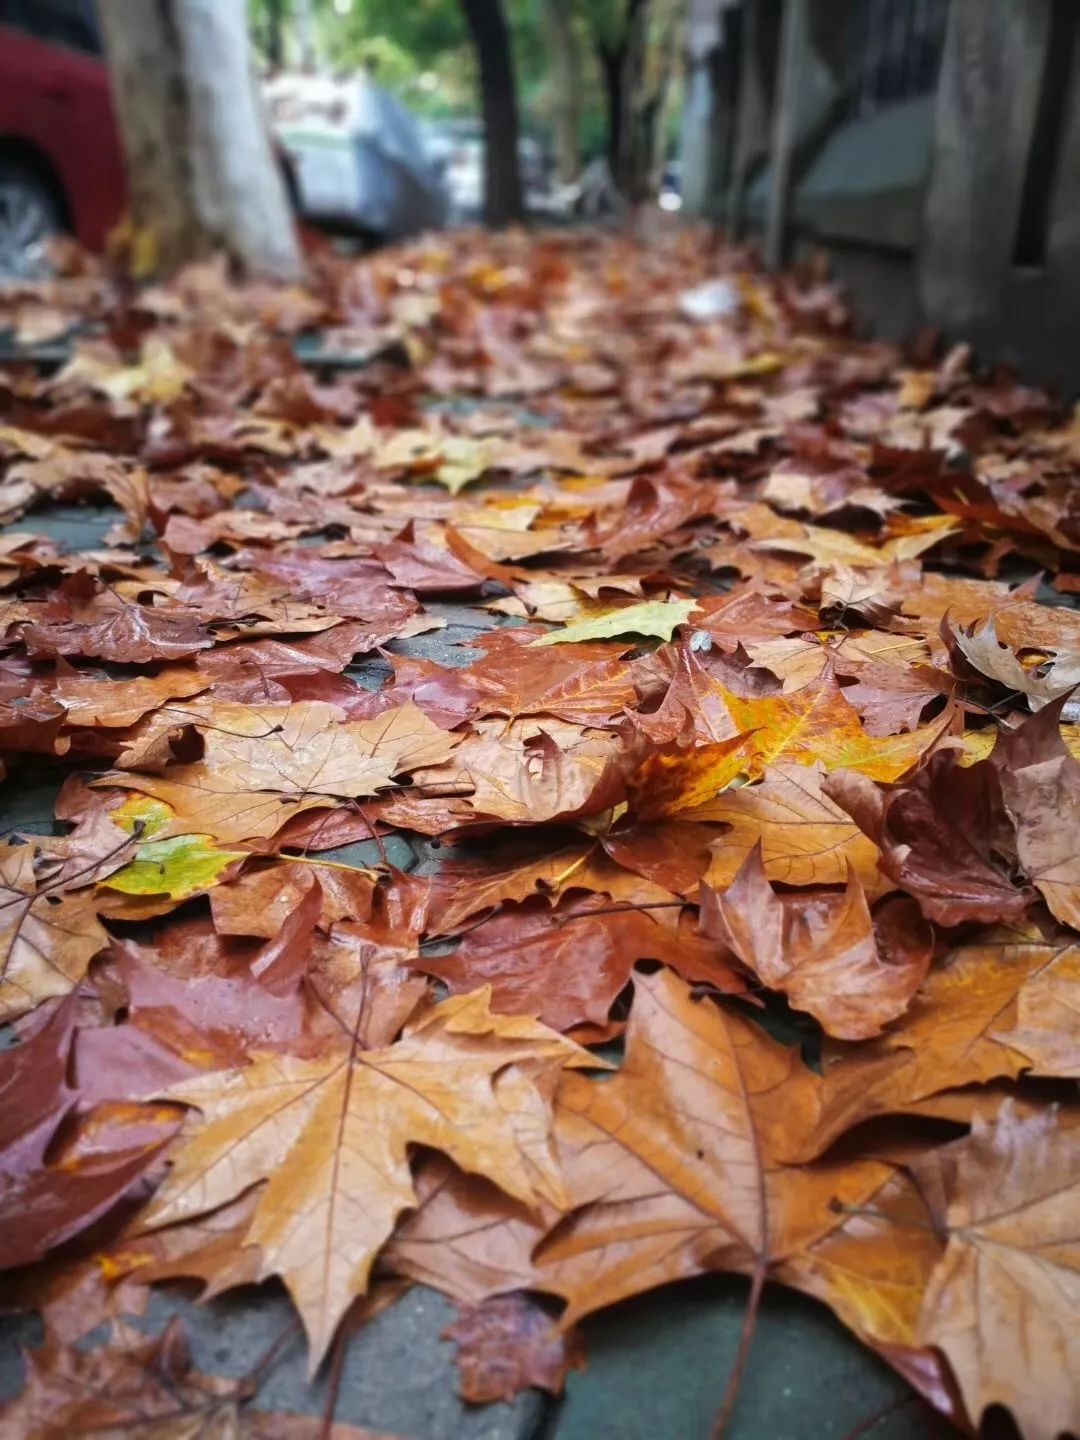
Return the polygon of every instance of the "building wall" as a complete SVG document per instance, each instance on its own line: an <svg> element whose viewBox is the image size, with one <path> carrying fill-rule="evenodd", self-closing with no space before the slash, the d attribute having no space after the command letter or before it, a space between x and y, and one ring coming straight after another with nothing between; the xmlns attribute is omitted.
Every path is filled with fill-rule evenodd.
<svg viewBox="0 0 1080 1440"><path fill-rule="evenodd" d="M1080 0L952 0L947 10L941 0L788 0L807 5L807 37L793 98L796 137L786 233L789 257L823 250L877 334L900 339L929 324L949 338L970 338L986 362L1007 361L1072 393L1080 390ZM776 74L776 48L761 39L777 32L782 8L772 0L743 0L743 50L725 104L739 116L733 145L735 182L714 209L734 228L762 232L772 184L769 143L782 84Z"/></svg>
<svg viewBox="0 0 1080 1440"><path fill-rule="evenodd" d="M1072 392L1080 388L1080 76L1080 27L1065 5L1049 0L955 0L937 100L934 151L926 209L919 282L922 313L948 332L970 337L981 354L1015 364Z"/></svg>

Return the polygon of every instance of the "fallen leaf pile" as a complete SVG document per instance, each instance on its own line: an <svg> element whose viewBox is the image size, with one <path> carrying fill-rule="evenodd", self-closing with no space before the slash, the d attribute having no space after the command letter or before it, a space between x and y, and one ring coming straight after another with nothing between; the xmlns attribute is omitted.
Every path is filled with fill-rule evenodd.
<svg viewBox="0 0 1080 1440"><path fill-rule="evenodd" d="M1029 1440L1080 1430L1080 675L1080 419L1006 375L980 376L962 347L942 356L853 340L837 293L810 276L773 276L689 229L644 243L590 234L433 239L357 261L317 256L308 290L236 284L215 264L138 293L91 269L4 297L1 323L37 335L43 313L80 327L57 374L13 363L0 381L0 751L12 784L31 771L57 780L54 833L11 836L0 853L0 1014L14 1043L0 1054L0 1252L15 1305L42 1312L47 1332L4 1434L95 1433L143 1417L238 1416L238 1390L193 1373L176 1337L137 1343L124 1328L151 1284L186 1276L209 1295L278 1277L297 1306L314 1372L340 1337L414 1281L456 1300L463 1393L476 1402L561 1384L583 1357L576 1321L652 1286L719 1270L751 1278L750 1316L721 1425L730 1411L763 1284L774 1280L816 1296L962 1430L1003 1406ZM34 511L72 502L116 507L100 548L75 552L34 533ZM733 301L723 319L691 319L679 296L722 279ZM90 1356L76 1342L106 1319L116 1344ZM242 1433L293 1435L282 1416ZM367 868L335 857L367 841Z"/></svg>

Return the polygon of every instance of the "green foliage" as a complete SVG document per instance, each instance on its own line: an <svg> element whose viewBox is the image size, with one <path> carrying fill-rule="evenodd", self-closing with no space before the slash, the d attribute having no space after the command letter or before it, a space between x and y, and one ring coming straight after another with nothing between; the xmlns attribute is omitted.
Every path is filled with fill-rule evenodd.
<svg viewBox="0 0 1080 1440"><path fill-rule="evenodd" d="M380 83L397 93L416 113L433 117L476 115L475 62L459 0L354 0L344 14L334 0L310 0L319 58L334 70L347 73L373 64ZM512 39L525 132L542 133L549 128L554 97L543 19L543 0L503 0ZM617 44L623 28L625 0L575 0L578 39L583 63L582 138L586 153L598 153L603 147L606 122L602 90L595 68L594 48L597 43ZM294 0L248 0L251 32L256 51L265 61L272 14L280 13L287 68L299 64Z"/></svg>
<svg viewBox="0 0 1080 1440"><path fill-rule="evenodd" d="M167 895L175 899L185 898L216 884L223 871L235 860L243 858L249 852L225 850L215 846L209 836L196 834L149 841L138 848L135 859L102 882L105 887L132 895Z"/></svg>

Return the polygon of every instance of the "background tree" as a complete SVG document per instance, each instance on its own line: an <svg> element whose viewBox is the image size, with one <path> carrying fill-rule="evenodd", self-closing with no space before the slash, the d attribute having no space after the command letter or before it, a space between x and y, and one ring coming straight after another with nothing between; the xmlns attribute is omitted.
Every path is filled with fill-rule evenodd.
<svg viewBox="0 0 1080 1440"><path fill-rule="evenodd" d="M508 29L500 0L460 0L476 52L485 135L485 222L494 227L520 220L524 212L518 148L519 128L515 73Z"/></svg>
<svg viewBox="0 0 1080 1440"><path fill-rule="evenodd" d="M244 0L99 0L117 113L127 164L131 217L137 231L152 234L157 267L165 272L222 248L248 270L287 279L298 276L302 264L284 182L273 152L250 59Z"/></svg>
<svg viewBox="0 0 1080 1440"><path fill-rule="evenodd" d="M607 111L607 154L613 177L623 194L634 203L655 193L667 140L667 116L678 65L680 40L686 4L684 0L583 0L602 81Z"/></svg>
<svg viewBox="0 0 1080 1440"><path fill-rule="evenodd" d="M577 34L575 29L573 0L542 0L542 9L550 68L553 131L558 178L563 184L576 180L580 170L580 130L582 74Z"/></svg>

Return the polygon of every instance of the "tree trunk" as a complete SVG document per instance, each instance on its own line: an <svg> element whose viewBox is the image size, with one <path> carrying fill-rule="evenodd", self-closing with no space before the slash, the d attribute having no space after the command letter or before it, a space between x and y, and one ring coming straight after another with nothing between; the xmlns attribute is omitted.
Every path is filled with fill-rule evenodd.
<svg viewBox="0 0 1080 1440"><path fill-rule="evenodd" d="M623 112L622 74L624 54L622 48L597 44L597 56L602 76L607 120L607 159L612 179L617 175L621 150L621 139Z"/></svg>
<svg viewBox="0 0 1080 1440"><path fill-rule="evenodd" d="M518 117L515 78L509 36L500 0L461 0L478 59L485 137L485 220L488 225L501 226L521 219L524 211L518 151Z"/></svg>
<svg viewBox="0 0 1080 1440"><path fill-rule="evenodd" d="M616 183L624 196L634 205L645 198L642 192L647 165L643 155L644 136L641 121L642 107L650 102L645 94L646 46L649 0L627 0L627 10L622 48L622 62L620 74L620 109L619 144L615 174Z"/></svg>
<svg viewBox="0 0 1080 1440"><path fill-rule="evenodd" d="M311 0L295 0L295 17L297 38L300 55L300 67L305 72L310 73L316 71L318 60L317 49L315 41Z"/></svg>
<svg viewBox="0 0 1080 1440"><path fill-rule="evenodd" d="M284 0L267 0L266 15L265 49L268 63L272 71L276 73L281 70L284 64Z"/></svg>
<svg viewBox="0 0 1080 1440"><path fill-rule="evenodd" d="M222 248L247 270L284 279L297 278L302 266L284 181L273 152L250 59L244 0L99 0L114 97L127 163L131 214L136 230L152 234L158 270L167 272Z"/></svg>
<svg viewBox="0 0 1080 1440"><path fill-rule="evenodd" d="M573 21L572 0L543 0L543 13L550 60L551 77L554 96L554 130L558 178L565 185L576 180L580 171L580 144L579 140L581 71L577 41Z"/></svg>

